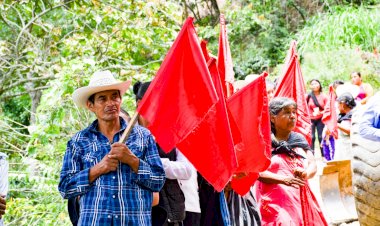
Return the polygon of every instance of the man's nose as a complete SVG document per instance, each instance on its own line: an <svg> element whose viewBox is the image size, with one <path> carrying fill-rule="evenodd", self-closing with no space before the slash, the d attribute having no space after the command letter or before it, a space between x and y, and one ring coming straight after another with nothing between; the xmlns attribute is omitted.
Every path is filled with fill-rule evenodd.
<svg viewBox="0 0 380 226"><path fill-rule="evenodd" d="M114 100L111 98L110 98L106 100L106 105L114 105L116 102L116 100Z"/></svg>

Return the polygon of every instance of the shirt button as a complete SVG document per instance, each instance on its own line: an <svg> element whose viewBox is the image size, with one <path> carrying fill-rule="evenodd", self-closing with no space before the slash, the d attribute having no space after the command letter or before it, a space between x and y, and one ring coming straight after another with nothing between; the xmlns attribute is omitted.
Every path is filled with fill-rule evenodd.
<svg viewBox="0 0 380 226"><path fill-rule="evenodd" d="M111 178L115 179L117 177L114 176Z"/></svg>
<svg viewBox="0 0 380 226"><path fill-rule="evenodd" d="M115 218L118 218L118 215L115 215Z"/></svg>
<svg viewBox="0 0 380 226"><path fill-rule="evenodd" d="M108 218L111 218L111 215L108 215Z"/></svg>
<svg viewBox="0 0 380 226"><path fill-rule="evenodd" d="M115 200L116 196L115 195L112 196Z"/></svg>

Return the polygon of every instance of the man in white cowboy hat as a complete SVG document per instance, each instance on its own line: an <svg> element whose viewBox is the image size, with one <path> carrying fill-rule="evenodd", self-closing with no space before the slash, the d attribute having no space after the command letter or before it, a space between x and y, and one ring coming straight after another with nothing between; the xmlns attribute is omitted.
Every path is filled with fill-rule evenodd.
<svg viewBox="0 0 380 226"><path fill-rule="evenodd" d="M78 225L151 225L152 192L157 192L162 188L165 178L163 167L159 157L154 139L148 130L139 126L134 127L126 143L118 143L119 139L126 128L126 122L119 116L121 97L129 87L130 82L117 82L109 71L101 71L95 73L91 79L89 85L75 90L73 94L73 100L78 107L85 107L94 113L97 118L90 126L74 135L68 143L63 163L58 189L64 198L80 197L80 211Z"/></svg>

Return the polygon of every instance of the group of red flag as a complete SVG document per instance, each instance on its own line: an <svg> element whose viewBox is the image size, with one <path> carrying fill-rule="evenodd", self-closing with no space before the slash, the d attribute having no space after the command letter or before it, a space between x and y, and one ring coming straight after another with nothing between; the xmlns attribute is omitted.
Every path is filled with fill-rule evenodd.
<svg viewBox="0 0 380 226"><path fill-rule="evenodd" d="M150 123L148 127L163 150L169 151L176 147L184 154L202 176L218 191L222 191L229 181L233 189L241 195L247 193L258 177L259 172L263 171L269 166L271 153L270 122L265 80L267 73L263 74L239 91L233 94L233 86L234 78L231 54L228 42L224 18L221 14L221 27L219 41L218 60L209 55L204 41L200 43L191 18L187 19L141 102L137 111ZM293 98L298 103L298 115L297 130L309 138L311 137L310 124L305 96L305 89L294 42L290 49L283 76L280 80L275 96L283 96Z"/></svg>

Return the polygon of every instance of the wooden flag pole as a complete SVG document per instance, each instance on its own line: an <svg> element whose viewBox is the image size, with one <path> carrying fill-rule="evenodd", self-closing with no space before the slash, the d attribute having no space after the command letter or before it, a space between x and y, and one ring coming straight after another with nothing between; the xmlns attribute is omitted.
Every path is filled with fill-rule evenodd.
<svg viewBox="0 0 380 226"><path fill-rule="evenodd" d="M123 133L119 141L119 143L125 143L129 136L133 128L137 121L139 115L137 111L136 111L133 116L129 122L127 127Z"/></svg>

